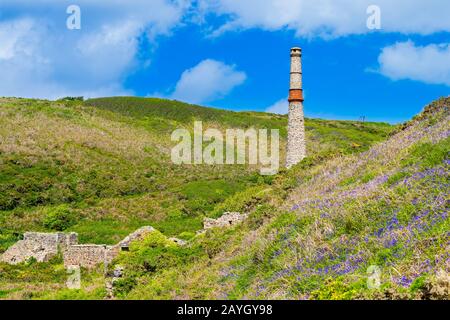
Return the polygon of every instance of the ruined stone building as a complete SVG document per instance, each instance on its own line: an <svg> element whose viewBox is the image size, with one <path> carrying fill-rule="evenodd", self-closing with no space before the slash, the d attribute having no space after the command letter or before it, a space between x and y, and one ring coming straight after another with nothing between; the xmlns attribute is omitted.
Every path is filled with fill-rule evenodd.
<svg viewBox="0 0 450 320"><path fill-rule="evenodd" d="M25 262L32 258L36 259L37 262L46 262L60 253L62 254L64 265L68 269L74 266L78 266L91 269L101 264L106 267L122 251L128 251L132 242L141 240L150 233L156 231L152 226L144 226L135 231L127 236L121 241L114 245L94 244L78 244L78 234L73 232L69 233L52 233L26 232L23 239L17 242L6 250L0 257L0 262L5 262L11 264L16 264ZM236 212L225 212L222 216L217 219L204 218L204 232L209 229L216 228L223 228L235 226L246 219L249 215ZM186 241L172 237L168 239L181 246L188 244Z"/></svg>
<svg viewBox="0 0 450 320"><path fill-rule="evenodd" d="M306 157L305 133L303 103L302 76L302 65L301 58L302 52L300 48L296 47L291 49L291 59L290 82L289 103L288 126L288 139L287 146L286 167L289 168L298 163Z"/></svg>
<svg viewBox="0 0 450 320"><path fill-rule="evenodd" d="M18 241L0 256L0 261L15 264L25 262L32 257L38 262L45 262L56 256L60 252L62 253L65 267L76 265L87 268L93 268L99 264L107 265L118 255L120 251L127 251L132 241L141 239L149 233L156 230L150 226L145 226L132 233L115 245L83 244L78 244L78 235L75 233L51 233L25 232L23 240Z"/></svg>

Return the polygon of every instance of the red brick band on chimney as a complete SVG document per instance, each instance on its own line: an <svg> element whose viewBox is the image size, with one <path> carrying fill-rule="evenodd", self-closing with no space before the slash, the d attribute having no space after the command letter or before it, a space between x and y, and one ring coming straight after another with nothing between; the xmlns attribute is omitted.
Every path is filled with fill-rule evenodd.
<svg viewBox="0 0 450 320"><path fill-rule="evenodd" d="M304 101L303 96L303 90L299 89L291 89L289 93L289 102L295 102L297 101L302 102Z"/></svg>

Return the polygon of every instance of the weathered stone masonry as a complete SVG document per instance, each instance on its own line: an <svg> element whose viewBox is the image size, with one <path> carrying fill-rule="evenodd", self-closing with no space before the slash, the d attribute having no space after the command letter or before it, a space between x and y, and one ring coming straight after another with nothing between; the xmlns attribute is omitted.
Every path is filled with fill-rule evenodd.
<svg viewBox="0 0 450 320"><path fill-rule="evenodd" d="M63 253L64 261L64 266L67 267L77 265L87 268L93 268L98 265L102 263L107 264L111 262L115 255L111 251L112 247L104 245L91 245L75 245L71 246Z"/></svg>
<svg viewBox="0 0 450 320"><path fill-rule="evenodd" d="M288 137L287 150L286 167L289 168L298 163L305 158L306 154L305 135L304 120L303 103L302 76L301 49L296 47L291 49L291 64L290 81L289 104L288 127Z"/></svg>
<svg viewBox="0 0 450 320"><path fill-rule="evenodd" d="M64 253L64 265L67 267L71 265L78 265L87 268L93 268L102 263L106 266L118 255L120 251L127 250L133 241L142 239L149 233L156 230L150 226L145 226L140 228L126 237L114 246L85 244L86 245L74 245L69 247Z"/></svg>
<svg viewBox="0 0 450 320"><path fill-rule="evenodd" d="M1 261L7 262L13 264L15 264L26 261L33 257L39 262L46 262L57 254L59 250L64 251L69 247L78 243L78 235L75 233L63 234L65 233L49 233L25 232L23 240L20 240L6 251L1 257Z"/></svg>
<svg viewBox="0 0 450 320"><path fill-rule="evenodd" d="M127 251L132 242L143 239L149 233L156 230L150 226L145 226L132 233L115 245L78 244L78 235L75 233L46 233L28 232L24 234L24 239L17 242L1 255L0 260L11 264L15 264L25 262L31 258L35 258L39 262L45 262L55 256L60 252L62 253L65 267L78 266L91 269L101 264L106 266L122 251ZM225 212L222 216L217 219L204 218L204 231L213 228L225 228L237 225L246 219L249 215L236 212ZM186 241L175 238L170 238L170 240L181 246L186 245Z"/></svg>
<svg viewBox="0 0 450 320"><path fill-rule="evenodd" d="M46 233L28 232L24 234L24 239L19 241L2 254L0 261L6 262L12 264L24 262L31 258L35 258L39 262L45 262L55 256L60 252L63 254L64 263L65 267L76 265L87 268L93 268L100 264L108 265L118 254L122 250L127 250L131 242L142 238L150 232L156 230L148 225L137 230L125 238L120 242L114 246L90 244L78 244L78 235L75 233L63 234L65 233Z"/></svg>
<svg viewBox="0 0 450 320"><path fill-rule="evenodd" d="M247 214L241 214L238 212L225 212L222 216L217 219L205 218L204 221L204 230L205 230L218 227L221 228L234 226L240 223L246 219L247 218Z"/></svg>

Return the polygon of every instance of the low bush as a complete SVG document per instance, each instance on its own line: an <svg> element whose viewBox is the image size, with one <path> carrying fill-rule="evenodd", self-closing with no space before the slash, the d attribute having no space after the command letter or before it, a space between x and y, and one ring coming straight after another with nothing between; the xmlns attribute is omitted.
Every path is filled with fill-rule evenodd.
<svg viewBox="0 0 450 320"><path fill-rule="evenodd" d="M43 219L43 224L46 228L57 231L63 231L76 224L77 220L77 216L75 212L70 209L67 205L61 205L54 208L49 209L45 216L44 221Z"/></svg>

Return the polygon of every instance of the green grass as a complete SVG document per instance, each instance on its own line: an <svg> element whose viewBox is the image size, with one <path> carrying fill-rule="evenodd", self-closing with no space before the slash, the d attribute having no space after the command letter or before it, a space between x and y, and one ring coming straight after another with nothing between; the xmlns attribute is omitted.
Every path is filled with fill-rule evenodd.
<svg viewBox="0 0 450 320"><path fill-rule="evenodd" d="M242 191L246 186L244 183L236 181L231 183L221 179L220 180L206 181L197 181L191 182L181 187L180 193L186 201L185 210L188 215L194 215L199 212L205 215L213 209L217 203L221 203L237 192Z"/></svg>
<svg viewBox="0 0 450 320"><path fill-rule="evenodd" d="M402 163L405 166L409 166L413 164L419 164L421 168L426 168L433 167L439 164L443 161L450 156L450 138L446 138L442 143L436 144L431 143L427 142L416 145L410 150L408 158L403 160Z"/></svg>
<svg viewBox="0 0 450 320"><path fill-rule="evenodd" d="M86 105L92 106L97 108L115 112L138 121L149 129L161 133L161 131L168 132L173 130L174 124L183 125L187 127L192 127L194 121L201 121L209 123L215 123L224 127L229 127L248 128L252 126L268 128L274 128L283 127L285 123L285 117L254 112L235 112L202 107L196 105L192 105L177 101L163 99L153 98L121 97L115 97L113 98L102 98L87 100ZM286 129L283 129L282 134L286 135ZM248 119L252 119L251 123Z"/></svg>

